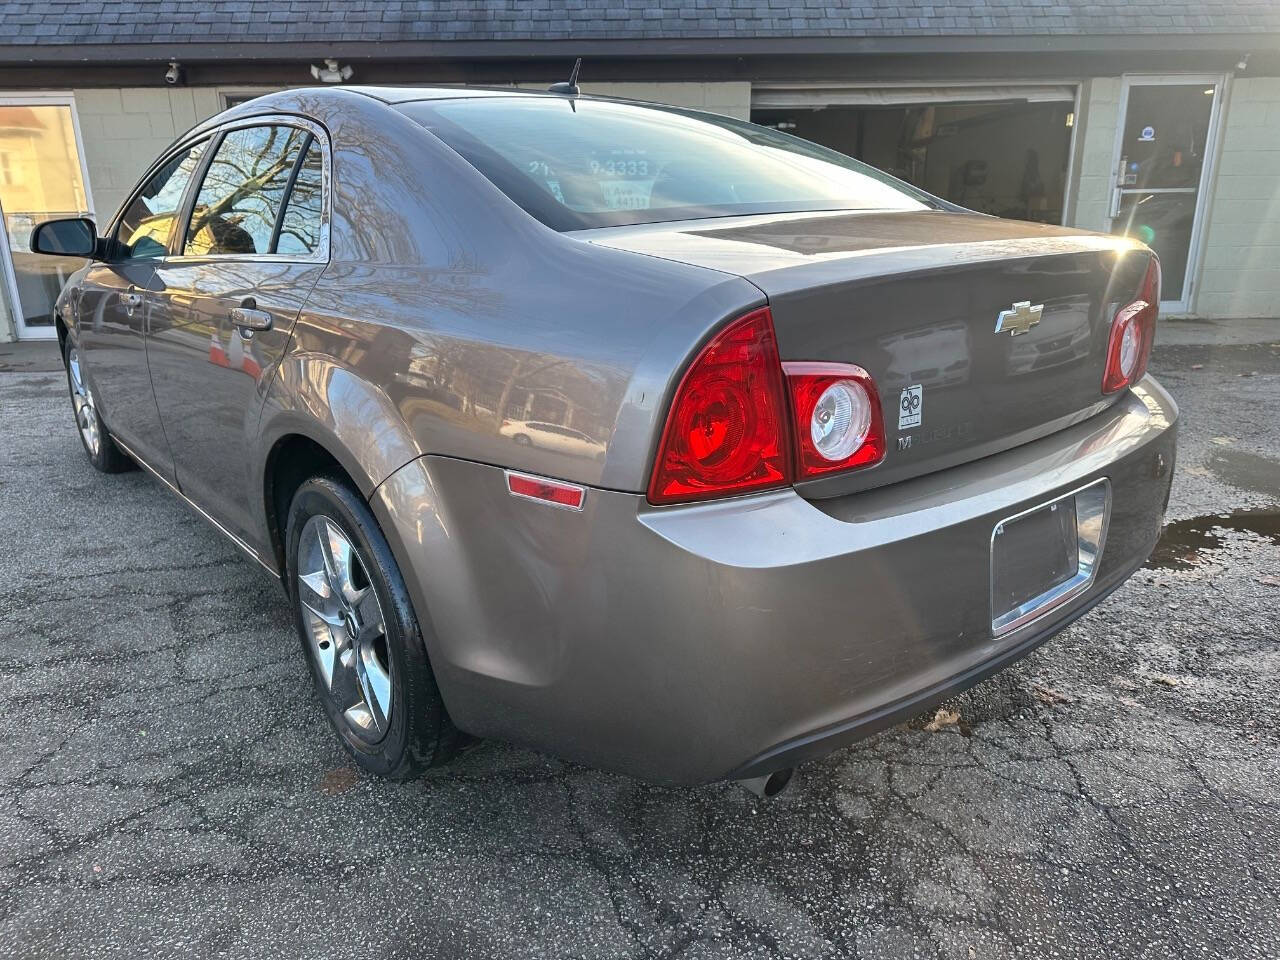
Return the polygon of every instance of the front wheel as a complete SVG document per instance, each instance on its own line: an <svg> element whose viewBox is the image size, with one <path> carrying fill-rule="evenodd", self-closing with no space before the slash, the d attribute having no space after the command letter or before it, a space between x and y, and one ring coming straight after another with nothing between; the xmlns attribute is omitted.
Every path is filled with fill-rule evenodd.
<svg viewBox="0 0 1280 960"><path fill-rule="evenodd" d="M297 630L325 710L339 737L359 765L370 772L393 779L407 779L451 757L457 737L446 712L429 664L421 630L393 554L364 500L337 477L319 476L306 481L294 495L287 522L287 573Z"/></svg>
<svg viewBox="0 0 1280 960"><path fill-rule="evenodd" d="M96 469L104 473L118 473L133 469L137 466L115 443L101 418L92 389L88 382L78 347L68 339L64 351L64 359L76 423L87 457Z"/></svg>

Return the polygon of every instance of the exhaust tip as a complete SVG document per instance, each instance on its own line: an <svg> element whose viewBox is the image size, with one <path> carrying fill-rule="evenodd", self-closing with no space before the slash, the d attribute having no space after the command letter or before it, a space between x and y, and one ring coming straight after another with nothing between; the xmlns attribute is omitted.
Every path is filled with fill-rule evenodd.
<svg viewBox="0 0 1280 960"><path fill-rule="evenodd" d="M795 768L784 768L768 775L754 778L744 779L737 782L757 796L766 799L775 797L784 791L792 781Z"/></svg>

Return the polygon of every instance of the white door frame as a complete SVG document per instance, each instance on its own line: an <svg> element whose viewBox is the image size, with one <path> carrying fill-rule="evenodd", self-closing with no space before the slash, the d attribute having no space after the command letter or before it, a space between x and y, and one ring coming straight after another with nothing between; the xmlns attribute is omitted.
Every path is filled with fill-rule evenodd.
<svg viewBox="0 0 1280 960"><path fill-rule="evenodd" d="M95 211L83 145L83 139L74 97L72 91L12 92L0 91L0 106L65 106L69 108L87 209ZM24 319L8 237L2 210L0 210L0 289L0 295L8 297L18 339L56 339L56 325L28 327Z"/></svg>
<svg viewBox="0 0 1280 960"><path fill-rule="evenodd" d="M1210 192L1218 157L1222 114L1228 96L1229 74L1131 74L1122 77L1111 170L1112 186L1108 215L1112 230L1118 216L1121 188L1119 181L1119 165L1124 147L1124 136L1130 89L1135 86L1214 84L1215 91L1206 138L1201 175L1196 191L1196 206L1189 243L1181 300L1163 300L1160 305L1161 313L1167 315L1184 315L1190 313L1199 279ZM1152 193L1168 192L1153 188ZM1185 187L1176 192L1187 192Z"/></svg>

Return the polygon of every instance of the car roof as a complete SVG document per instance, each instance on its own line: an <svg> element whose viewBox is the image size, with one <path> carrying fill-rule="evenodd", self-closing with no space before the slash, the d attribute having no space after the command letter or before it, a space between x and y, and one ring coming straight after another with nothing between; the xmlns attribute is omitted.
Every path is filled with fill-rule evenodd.
<svg viewBox="0 0 1280 960"><path fill-rule="evenodd" d="M507 87L443 86L414 87L406 86L378 86L344 85L340 89L357 93L390 105L421 101L453 99L476 99L506 97L537 98L562 98L566 95L542 90Z"/></svg>

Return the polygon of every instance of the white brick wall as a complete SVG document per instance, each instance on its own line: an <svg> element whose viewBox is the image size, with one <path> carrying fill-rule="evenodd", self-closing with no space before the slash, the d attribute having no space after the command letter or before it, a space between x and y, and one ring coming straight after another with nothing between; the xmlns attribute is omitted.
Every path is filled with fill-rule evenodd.
<svg viewBox="0 0 1280 960"><path fill-rule="evenodd" d="M750 120L750 82L719 82L715 83L641 83L583 84L584 92L602 96L612 96L657 102L722 114L746 120Z"/></svg>
<svg viewBox="0 0 1280 960"><path fill-rule="evenodd" d="M1193 305L1196 314L1212 317L1280 317L1280 78L1242 78L1234 79L1224 117L1221 152L1211 193L1201 274Z"/></svg>
<svg viewBox="0 0 1280 960"><path fill-rule="evenodd" d="M1119 117L1121 80L1117 77L1092 78L1088 94L1087 107L1082 118L1084 126L1077 134L1082 137L1081 160L1077 187L1074 226L1089 230L1106 231L1110 228L1108 210L1112 185L1112 167L1114 144Z"/></svg>
<svg viewBox="0 0 1280 960"><path fill-rule="evenodd" d="M751 86L749 82L633 82L596 83L583 80L580 84L583 93L588 94L656 102L727 115L746 120L750 119ZM532 89L544 89L558 78L549 78L544 81L521 83L518 87Z"/></svg>
<svg viewBox="0 0 1280 960"><path fill-rule="evenodd" d="M89 89L74 90L95 213L100 224L110 219L147 167L176 136L221 109L220 100L214 88L153 88Z"/></svg>

